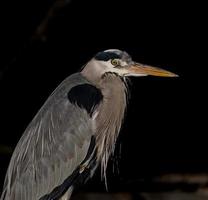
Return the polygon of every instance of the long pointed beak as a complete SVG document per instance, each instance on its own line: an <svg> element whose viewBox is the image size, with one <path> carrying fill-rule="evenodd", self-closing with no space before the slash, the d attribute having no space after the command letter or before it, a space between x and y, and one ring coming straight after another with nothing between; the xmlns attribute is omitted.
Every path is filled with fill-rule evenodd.
<svg viewBox="0 0 208 200"><path fill-rule="evenodd" d="M145 76L149 75L153 76L170 77L178 77L178 75L166 70L161 69L159 68L146 65L145 65L138 63L133 63L132 65L128 66L127 70L128 72L127 76Z"/></svg>

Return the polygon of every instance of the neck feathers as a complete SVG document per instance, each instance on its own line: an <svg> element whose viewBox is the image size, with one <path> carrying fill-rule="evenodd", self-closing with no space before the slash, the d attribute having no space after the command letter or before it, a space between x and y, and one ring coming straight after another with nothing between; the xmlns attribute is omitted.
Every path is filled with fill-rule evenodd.
<svg viewBox="0 0 208 200"><path fill-rule="evenodd" d="M101 164L102 174L106 180L106 173L107 163L110 155L114 152L116 140L118 136L120 130L124 115L126 107L126 103L127 89L125 82L126 81L114 74L108 73L100 80L99 86L102 92L103 96L103 100L97 109L97 115L95 119L95 123L96 129L95 133L97 148L97 157L99 161L100 159Z"/></svg>

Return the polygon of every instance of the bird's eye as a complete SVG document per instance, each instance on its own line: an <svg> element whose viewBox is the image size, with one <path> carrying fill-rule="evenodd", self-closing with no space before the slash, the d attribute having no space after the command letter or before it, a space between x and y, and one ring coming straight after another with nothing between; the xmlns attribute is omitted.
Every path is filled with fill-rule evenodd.
<svg viewBox="0 0 208 200"><path fill-rule="evenodd" d="M120 61L116 59L112 59L111 62L112 65L117 66L121 63L118 62Z"/></svg>

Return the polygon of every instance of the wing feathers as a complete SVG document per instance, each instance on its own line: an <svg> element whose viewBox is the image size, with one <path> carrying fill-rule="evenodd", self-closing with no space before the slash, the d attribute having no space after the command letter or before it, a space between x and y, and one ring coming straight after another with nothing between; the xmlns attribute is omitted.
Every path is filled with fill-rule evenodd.
<svg viewBox="0 0 208 200"><path fill-rule="evenodd" d="M71 107L68 114L63 117L68 119L68 124L61 128L57 125L56 127L57 120L54 121L51 114L43 118L42 121L33 122L36 126L33 124L27 131L26 136L17 147L14 154L11 163L16 163L9 167L9 176L7 177L11 183L11 186L7 185L7 191L11 191L4 200L9 200L11 197L15 200L38 200L43 196L50 193L56 187L62 184L65 179L69 176L84 159L88 150L92 133L90 122L87 112L81 113L82 110L73 106L73 110ZM77 114L72 114L80 111L79 115L86 120L79 120L80 117L77 118ZM71 126L67 125L71 123Z"/></svg>
<svg viewBox="0 0 208 200"><path fill-rule="evenodd" d="M45 195L49 194L58 186L64 183L66 179L76 171L75 169L80 165L86 157L89 148L91 136L93 135L92 122L87 111L76 105L71 103L68 98L68 91L75 86L79 84L90 84L78 73L68 78L61 84L58 87L49 98L30 124L27 128L16 147L11 159L9 167L6 176L1 200L38 200ZM100 100L102 96L99 93L97 100Z"/></svg>

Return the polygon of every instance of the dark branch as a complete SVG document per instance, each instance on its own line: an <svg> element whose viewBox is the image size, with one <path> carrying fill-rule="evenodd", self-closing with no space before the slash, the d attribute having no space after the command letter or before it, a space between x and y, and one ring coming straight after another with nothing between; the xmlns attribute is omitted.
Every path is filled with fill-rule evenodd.
<svg viewBox="0 0 208 200"><path fill-rule="evenodd" d="M59 11L71 2L71 0L55 0L55 1L49 9L45 17L41 22L37 28L32 38L33 39L38 39L44 41L48 38L47 37L46 34L49 22L49 21L55 17Z"/></svg>

